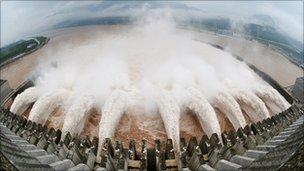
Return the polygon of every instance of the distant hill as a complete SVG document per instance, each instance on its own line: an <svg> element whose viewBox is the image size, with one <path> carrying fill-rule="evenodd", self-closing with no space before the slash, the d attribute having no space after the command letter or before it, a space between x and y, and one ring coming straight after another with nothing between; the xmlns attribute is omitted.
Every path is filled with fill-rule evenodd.
<svg viewBox="0 0 304 171"><path fill-rule="evenodd" d="M53 26L54 29L70 27L82 26L89 25L109 25L124 24L128 24L132 23L135 19L131 17L121 16L117 16L113 17L99 17L87 19L76 19L62 22L57 24Z"/></svg>
<svg viewBox="0 0 304 171"><path fill-rule="evenodd" d="M16 59L17 58L29 53L30 53L43 46L49 40L47 37L39 36L37 37L30 38L26 40L21 40L1 48L0 65L4 65L4 64Z"/></svg>
<svg viewBox="0 0 304 171"><path fill-rule="evenodd" d="M244 20L240 21L223 16L219 17L207 15L202 9L196 8L179 2L173 3L167 3L164 1L109 1L105 1L102 3L89 6L88 7L91 12L101 11L108 16L106 16L84 19L70 19L59 23L53 26L54 29L87 25L106 25L127 24L131 24L143 15L146 9L151 9L170 8L178 11L177 15L173 15L174 18L180 26L193 27L214 32L218 34L231 35L242 35L247 38L256 40L273 48L284 54L299 65L304 66L303 51L303 43L296 40L291 37L286 33L282 32L271 16L263 14L258 14L246 17Z"/></svg>
<svg viewBox="0 0 304 171"><path fill-rule="evenodd" d="M245 28L245 34L250 36L255 39L265 44L274 46L274 48L278 48L283 53L287 55L301 65L303 65L304 64L303 53L303 44L296 40L290 37L279 32L274 28L269 26L263 26L255 24L246 24L244 28Z"/></svg>
<svg viewBox="0 0 304 171"><path fill-rule="evenodd" d="M239 23L238 27L242 28L236 28L232 26L232 21L228 18L215 17L213 18L191 18L187 21L180 22L180 24L185 26L189 25L196 28L215 32L219 34L231 35L232 36L235 34L243 35L251 39L254 39L275 49L289 57L293 61L299 65L303 67L304 66L303 51L303 43L300 42L292 38L286 34L278 30L270 16L260 15L256 15L252 18L256 18L254 22L247 21L245 22ZM261 22L256 22L258 18Z"/></svg>
<svg viewBox="0 0 304 171"><path fill-rule="evenodd" d="M114 12L118 11L120 12L124 11L124 12L128 11L128 13L130 9L142 9L140 8L152 9L167 8L184 10L199 11L201 11L201 9L193 7L191 7L185 4L180 2L170 3L163 1L103 1L103 2L97 5L93 5L89 7L90 9L90 11L101 11L101 10L105 11L110 10L108 11Z"/></svg>
<svg viewBox="0 0 304 171"><path fill-rule="evenodd" d="M268 15L261 14L258 14L250 16L248 20L251 22L249 23L253 23L264 26L268 26L275 27L275 21Z"/></svg>

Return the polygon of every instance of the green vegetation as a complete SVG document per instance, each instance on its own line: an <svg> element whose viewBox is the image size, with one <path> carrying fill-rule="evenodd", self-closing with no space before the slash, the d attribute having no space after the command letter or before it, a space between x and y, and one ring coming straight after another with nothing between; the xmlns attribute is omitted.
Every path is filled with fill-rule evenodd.
<svg viewBox="0 0 304 171"><path fill-rule="evenodd" d="M7 61L12 60L16 57L24 55L30 53L44 45L48 40L48 38L46 37L40 36L38 37L34 37L27 40L21 40L17 42L11 44L2 48L1 49L0 64L2 64Z"/></svg>

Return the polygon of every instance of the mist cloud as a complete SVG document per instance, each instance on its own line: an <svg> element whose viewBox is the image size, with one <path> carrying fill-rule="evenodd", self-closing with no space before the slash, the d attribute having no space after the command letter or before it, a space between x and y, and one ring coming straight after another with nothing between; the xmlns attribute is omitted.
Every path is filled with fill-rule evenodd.
<svg viewBox="0 0 304 171"><path fill-rule="evenodd" d="M130 15L139 16L147 12L146 10L150 5L153 9L162 8L166 8L174 11L175 15L186 16L192 16L196 17L201 16L219 16L230 17L233 19L243 19L254 14L266 14L272 17L276 22L279 28L294 38L303 42L303 2L219 2L210 2L206 1L200 2L165 2L167 1L155 2L144 1L136 2L131 1L127 2L115 1L116 2L107 1L103 2L89 1L1 1L1 46L18 40L23 37L38 34L43 31L49 29L54 25L63 21L78 19L86 19L104 16L113 16Z"/></svg>
<svg viewBox="0 0 304 171"><path fill-rule="evenodd" d="M99 140L98 155L101 151L104 139L113 137L115 130L122 116L126 113L134 115L160 115L165 127L167 137L173 140L175 148L179 148L180 124L179 125L181 114L189 108L195 112L201 125L209 136L213 133L221 134L221 129L214 108L224 113L235 129L246 126L246 121L242 109L244 109L252 120L261 120L270 116L265 109L270 108L272 113L277 113L287 109L290 105L279 93L260 78L243 62L237 60L230 54L205 43L194 40L191 35L182 34L176 27L167 11L162 12L158 11L152 15L146 15L126 30L120 30L118 34L107 33L100 35L97 31L91 39L77 43L60 42L60 48L50 53L45 53L40 62L38 68L34 71L35 77L34 83L36 88L31 91L25 91L17 96L14 101L11 110L16 111L21 111L37 99L32 108L28 118L41 124L45 124L52 112L58 108L65 112L53 122L59 125L63 122L63 136L68 130L72 133L80 134L91 109L96 108L101 111L98 136ZM250 97L242 96L245 91ZM39 90L44 90L41 95ZM262 112L257 116L257 112Z"/></svg>

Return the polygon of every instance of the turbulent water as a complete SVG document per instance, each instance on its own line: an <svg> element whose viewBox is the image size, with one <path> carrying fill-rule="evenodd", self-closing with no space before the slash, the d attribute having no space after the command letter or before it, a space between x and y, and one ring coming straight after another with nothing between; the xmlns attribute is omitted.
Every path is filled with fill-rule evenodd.
<svg viewBox="0 0 304 171"><path fill-rule="evenodd" d="M278 92L263 81L243 62L237 60L229 53L204 43L193 40L194 36L179 33L172 21L164 21L161 17L154 20L149 18L148 22L139 23L129 30L113 34L107 32L101 35L96 32L92 38L79 44L71 44L64 42L58 46L58 50L49 57L43 58L50 60L41 61L35 73L35 85L39 88L30 88L16 97L11 108L13 113L22 113L30 103L35 102L30 112L29 119L45 125L49 117L56 108L62 108L68 113L64 113L63 135L68 131L75 134L80 133L84 126L85 121L91 108L100 108L102 112L99 127L99 146L98 153L100 153L104 139L113 137L116 128L122 116L130 106L139 106L143 108L143 113L155 115L160 114L164 124L167 137L173 139L175 148L179 147L180 131L180 114L186 106L195 113L205 133L209 136L213 133L221 134L221 126L213 107L215 107L229 119L235 129L246 126L246 121L241 109L249 116L252 121L256 122L269 117L269 113L275 114L287 109L290 105ZM48 92L40 92L40 87Z"/></svg>
<svg viewBox="0 0 304 171"><path fill-rule="evenodd" d="M226 116L232 124L235 129L237 129L246 125L246 122L239 105L233 97L233 96L227 93L221 92L216 96L214 97L213 104L216 107L226 115Z"/></svg>
<svg viewBox="0 0 304 171"><path fill-rule="evenodd" d="M258 97L262 99L266 105L272 112L274 114L280 113L290 107L290 104L280 95L278 91L273 88L269 86L258 86L254 91Z"/></svg>
<svg viewBox="0 0 304 171"><path fill-rule="evenodd" d="M64 105L68 98L71 92L67 90L63 89L59 89L55 91L47 94L38 99L36 103L33 106L28 118L30 120L41 124L44 125L47 120L49 116L54 110L56 108L60 106L64 107L66 105Z"/></svg>
<svg viewBox="0 0 304 171"><path fill-rule="evenodd" d="M98 154L99 154L103 144L105 138L109 138L113 136L116 127L119 122L121 117L125 111L126 107L126 99L126 92L125 92L121 90L114 90L103 106L102 109L102 116L99 125L99 147Z"/></svg>
<svg viewBox="0 0 304 171"><path fill-rule="evenodd" d="M260 99L253 93L249 91L241 90L237 90L239 91L235 91L232 93L234 97L240 105L241 107L248 115L253 122L257 122L259 121L267 118L270 117L269 113L263 101Z"/></svg>
<svg viewBox="0 0 304 171"><path fill-rule="evenodd" d="M78 98L75 101L71 106L67 112L64 121L62 131L62 138L64 138L66 133L69 132L73 135L74 134L79 134L83 129L84 125L89 113L88 113L94 106L94 97L91 95L83 94L85 95L82 95Z"/></svg>
<svg viewBox="0 0 304 171"><path fill-rule="evenodd" d="M193 111L195 112L199 121L201 126L206 134L210 137L213 133L217 133L220 138L221 132L221 130L217 116L213 108L200 91L196 89L191 87L192 88L188 88L189 93L190 93L192 98L191 99L188 107Z"/></svg>
<svg viewBox="0 0 304 171"><path fill-rule="evenodd" d="M43 91L42 92L41 88L35 87L30 87L20 94L18 94L14 100L14 101L10 109L10 110L12 113L21 114L29 107L31 103L35 102L41 95Z"/></svg>
<svg viewBox="0 0 304 171"><path fill-rule="evenodd" d="M165 126L166 131L168 138L172 139L174 143L175 147L179 147L179 141L180 137L179 132L179 125L180 113L180 109L178 105L173 97L169 95L169 93L165 91L161 91L160 95L157 102L159 111Z"/></svg>

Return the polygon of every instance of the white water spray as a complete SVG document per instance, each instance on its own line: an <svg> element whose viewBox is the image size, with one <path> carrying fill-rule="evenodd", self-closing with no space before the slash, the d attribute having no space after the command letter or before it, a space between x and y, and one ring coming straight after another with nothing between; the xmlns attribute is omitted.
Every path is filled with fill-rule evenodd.
<svg viewBox="0 0 304 171"><path fill-rule="evenodd" d="M101 119L99 125L99 136L98 155L96 156L99 156L102 149L103 141L104 143L105 138L111 138L114 134L115 129L119 122L127 106L126 103L126 92L116 89L111 94L106 101L102 109L102 114Z"/></svg>
<svg viewBox="0 0 304 171"><path fill-rule="evenodd" d="M259 86L254 89L254 93L260 98L263 100L266 105L271 110L273 114L277 114L289 108L290 106L290 105L278 91L273 88L269 86Z"/></svg>
<svg viewBox="0 0 304 171"><path fill-rule="evenodd" d="M241 89L245 87L251 87L258 80L252 70L243 63L239 62L228 53L201 42L197 41L175 29L175 25L166 21L162 21L161 17L146 23L135 27L127 26L129 31L112 29L110 26L100 27L108 30L94 30L92 39L84 41L77 33L71 42L63 40L56 50L50 50L48 60L43 60L39 66L40 70L35 83L47 90L62 88L72 89L76 95L89 89L91 94L95 96L98 103L103 104L101 120L99 126L99 153L104 139L108 137L113 137L115 129L129 102L130 98L124 87L132 86L143 97L140 103L145 109L146 113L156 113L157 104L169 138L176 142L179 142L179 123L181 106L188 105L196 113L203 128L207 134L218 133L220 128L213 110L205 99L213 99L217 92L222 92L214 99L214 106L227 116L235 128L244 127L246 123L239 106L233 97L228 93L232 89L221 82L226 78L233 83L236 89ZM37 101L30 115L30 119L37 120L44 118L44 123L51 111L63 101L61 96L49 95ZM65 122L64 131L76 131L74 123L84 121L91 102L75 101L66 118L72 123ZM192 91L191 95L192 100L190 104L188 99L184 100L184 91L174 90L178 87L194 87L203 92L203 96ZM162 92L163 88L171 92ZM257 110L263 110L260 104ZM153 85L160 85L158 90ZM50 65L55 61L56 67ZM81 34L88 33L82 30ZM84 109L79 109L82 104Z"/></svg>
<svg viewBox="0 0 304 171"><path fill-rule="evenodd" d="M180 118L180 109L177 103L173 97L167 92L162 90L157 101L158 108L162 118L168 138L173 140L173 142L176 150L178 146L179 148L180 132L179 120Z"/></svg>
<svg viewBox="0 0 304 171"><path fill-rule="evenodd" d="M45 95L38 99L36 103L34 104L32 109L29 115L29 120L39 123L43 125L44 125L47 120L49 116L54 110L56 108L60 106L65 106L64 104L67 100L70 95L71 92L67 90L63 89L57 89L59 90L55 90L55 91Z"/></svg>
<svg viewBox="0 0 304 171"><path fill-rule="evenodd" d="M239 105L235 100L232 95L229 94L224 92L220 92L213 100L213 105L216 107L226 115L229 120L232 124L235 129L237 129L241 127L245 127L246 123L245 119L242 113Z"/></svg>
<svg viewBox="0 0 304 171"><path fill-rule="evenodd" d="M35 102L41 95L43 91L42 92L41 88L35 87L30 87L20 94L18 94L14 100L14 101L10 109L11 112L16 114L20 115L29 107L31 103Z"/></svg>
<svg viewBox="0 0 304 171"><path fill-rule="evenodd" d="M89 114L90 109L94 106L94 97L91 95L85 94L83 95L79 95L82 97L77 98L73 104L72 104L67 113L64 120L62 131L62 136L60 137L64 138L67 132L69 132L73 135L75 134L79 134L82 130L84 126L86 120Z"/></svg>
<svg viewBox="0 0 304 171"><path fill-rule="evenodd" d="M219 122L216 114L213 108L210 104L205 98L203 94L198 90L192 87L187 89L189 90L188 91L192 97L188 106L191 110L195 112L199 121L201 126L206 134L207 134L210 138L213 133L217 133L220 138L221 136L221 130Z"/></svg>
<svg viewBox="0 0 304 171"><path fill-rule="evenodd" d="M248 115L253 122L257 122L270 117L269 113L263 101L259 98L253 93L249 91L242 90L232 91L233 98L234 97L240 105L241 107Z"/></svg>

